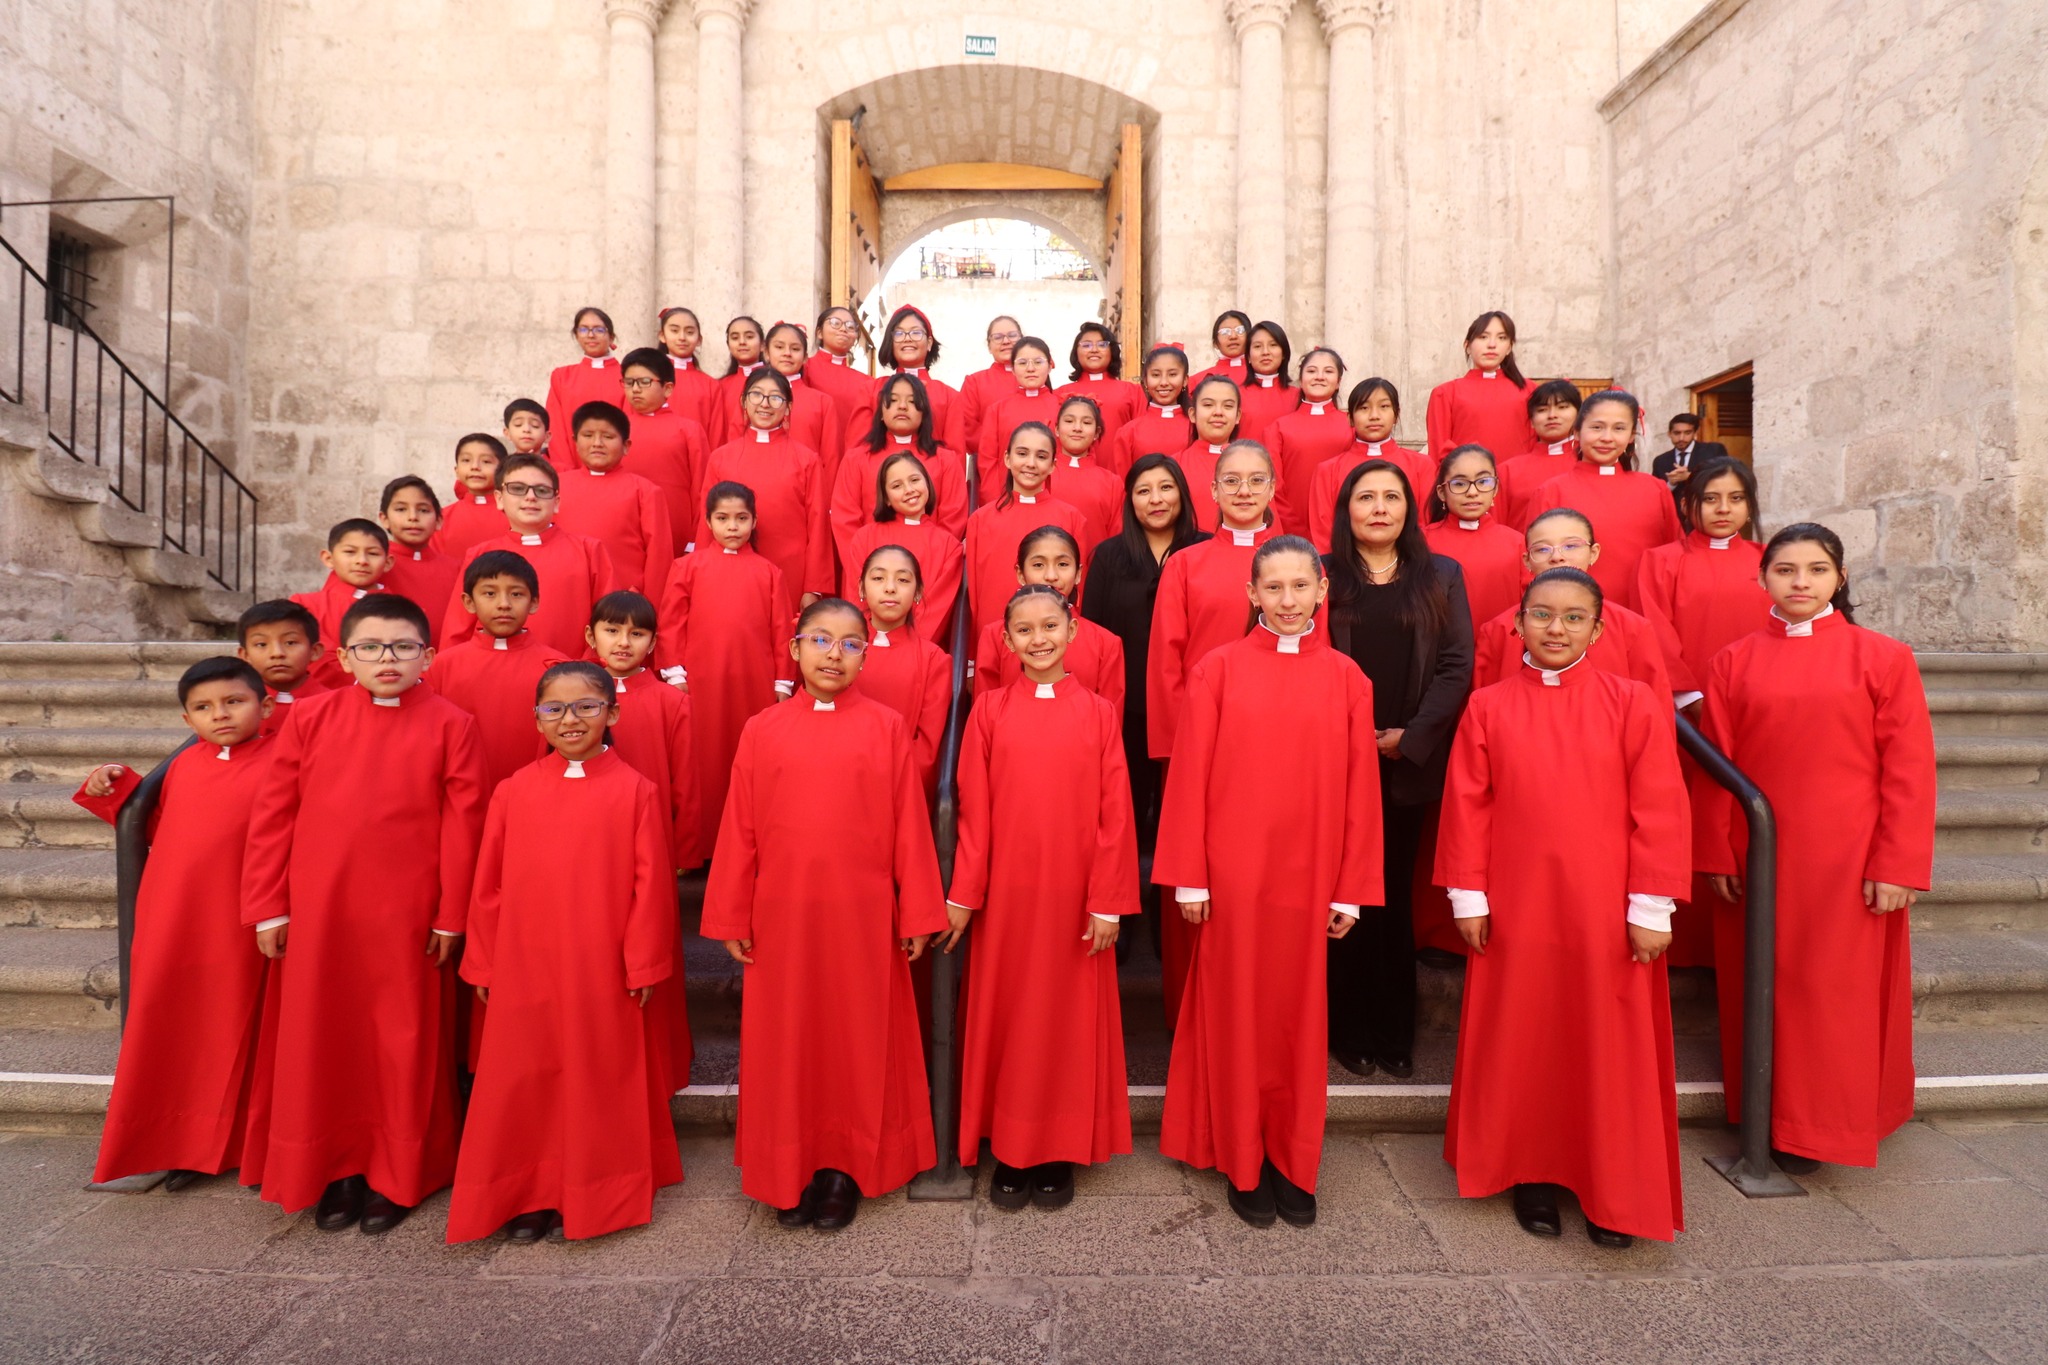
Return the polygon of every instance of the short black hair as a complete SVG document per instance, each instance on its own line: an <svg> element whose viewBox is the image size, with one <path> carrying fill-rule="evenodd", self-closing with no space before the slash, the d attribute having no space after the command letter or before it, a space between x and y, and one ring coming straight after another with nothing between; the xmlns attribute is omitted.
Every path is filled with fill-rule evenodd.
<svg viewBox="0 0 2048 1365"><path fill-rule="evenodd" d="M1535 589L1548 583L1564 583L1580 587L1590 592L1595 604L1595 621L1601 620L1604 612L1604 594L1597 580L1584 570L1568 566L1557 566L1536 575L1522 592L1521 605L1525 607L1530 595Z"/></svg>
<svg viewBox="0 0 2048 1365"><path fill-rule="evenodd" d="M455 445L455 450L458 455L464 447L473 444L480 444L489 448L500 462L507 456L507 448L500 438L492 434L481 432L471 432L459 438ZM521 399L514 403L531 403L531 400ZM511 409L507 409L508 422Z"/></svg>
<svg viewBox="0 0 2048 1365"><path fill-rule="evenodd" d="M247 662L231 656L213 656L201 660L188 667L180 677L177 686L181 710L185 707L190 693L199 686L207 683L223 681L238 681L244 683L259 700L267 696L267 690L259 673Z"/></svg>
<svg viewBox="0 0 2048 1365"><path fill-rule="evenodd" d="M713 485L706 494L705 513L707 520L719 503L729 500L739 500L750 514L757 514L755 494L751 488L735 481L726 480Z"/></svg>
<svg viewBox="0 0 2048 1365"><path fill-rule="evenodd" d="M1561 401L1576 410L1583 407L1583 396L1577 385L1570 380L1558 378L1544 381L1531 389L1525 401L1525 411L1532 419L1539 408Z"/></svg>
<svg viewBox="0 0 2048 1365"><path fill-rule="evenodd" d="M477 555L464 569L462 583L463 595L471 595L480 581L487 578L503 576L511 577L525 585L537 602L540 595L537 571L529 560L516 552L507 550L490 550Z"/></svg>
<svg viewBox="0 0 2048 1365"><path fill-rule="evenodd" d="M1672 416L1667 423L1667 431L1670 427L1683 424L1697 428L1702 424L1699 415L1691 412L1681 412Z"/></svg>
<svg viewBox="0 0 2048 1365"><path fill-rule="evenodd" d="M365 620L379 620L403 622L415 627L423 643L431 643L431 628L425 611L412 599L396 593L373 593L356 600L345 612L339 627L339 644L346 644L356 625Z"/></svg>
<svg viewBox="0 0 2048 1365"><path fill-rule="evenodd" d="M398 493L408 488L417 490L427 498L438 513L443 508L440 500L428 482L420 476L407 474L389 481L381 491L379 513L388 513L392 501Z"/></svg>
<svg viewBox="0 0 2048 1365"><path fill-rule="evenodd" d="M502 424L508 427L512 416L521 413L528 413L539 417L544 427L550 426L548 413L544 405L533 399L521 397L513 400L503 408Z"/></svg>
<svg viewBox="0 0 2048 1365"><path fill-rule="evenodd" d="M602 667L587 660L564 660L548 667L536 682L535 703L538 704L552 681L562 678L577 678L590 685L592 689L603 693L615 704L615 682Z"/></svg>
<svg viewBox="0 0 2048 1365"><path fill-rule="evenodd" d="M326 547L331 553L347 535L362 534L370 536L378 542L380 546L388 551L389 537L387 532L375 522L365 518L349 518L334 524L328 534Z"/></svg>
<svg viewBox="0 0 2048 1365"><path fill-rule="evenodd" d="M658 347L641 347L628 352L621 361L621 371L632 368L639 368L649 371L663 384L673 384L675 377L674 360Z"/></svg>
<svg viewBox="0 0 2048 1365"><path fill-rule="evenodd" d="M604 400L593 400L577 407L572 415L571 434L579 434L588 421L599 420L613 426L622 439L630 440L630 422L625 413L616 405Z"/></svg>
<svg viewBox="0 0 2048 1365"><path fill-rule="evenodd" d="M319 643L320 636L317 618L304 606L288 599L274 599L255 603L241 614L236 623L238 644L246 647L251 630L269 625L287 624L299 627L311 643Z"/></svg>
<svg viewBox="0 0 2048 1365"><path fill-rule="evenodd" d="M599 623L622 624L652 632L658 630L656 608L647 597L636 591L622 590L606 594L594 603L588 624L592 627Z"/></svg>
<svg viewBox="0 0 2048 1365"><path fill-rule="evenodd" d="M522 469L531 469L545 473L548 477L549 486L558 493L560 488L560 474L553 464L541 455L519 453L510 455L501 461L494 477L494 486L499 489L503 488L510 474Z"/></svg>

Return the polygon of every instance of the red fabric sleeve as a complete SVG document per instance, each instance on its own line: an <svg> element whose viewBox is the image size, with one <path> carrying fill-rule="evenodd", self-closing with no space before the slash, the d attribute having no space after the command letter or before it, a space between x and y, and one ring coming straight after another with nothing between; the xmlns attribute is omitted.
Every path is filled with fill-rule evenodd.
<svg viewBox="0 0 2048 1365"><path fill-rule="evenodd" d="M921 681L915 740L916 761L924 789L931 790L951 703L951 663L944 651L934 648L926 651L924 657L924 676Z"/></svg>
<svg viewBox="0 0 2048 1365"><path fill-rule="evenodd" d="M675 972L674 950L676 939L675 879L658 803L660 798L650 782L637 788L634 806L635 870L632 897L624 925L623 958L625 990L637 990L669 979Z"/></svg>
<svg viewBox="0 0 2048 1365"><path fill-rule="evenodd" d="M1685 898L1690 894L1692 865L1691 816L1685 781L1671 737L1669 695L1630 690L1623 730L1631 828L1626 889L1631 894Z"/></svg>
<svg viewBox="0 0 2048 1365"><path fill-rule="evenodd" d="M652 600L657 599L665 583L668 570L676 557L673 531L665 494L651 483L638 490L642 532L646 547L646 558L640 579L641 591Z"/></svg>
<svg viewBox="0 0 2048 1365"><path fill-rule="evenodd" d="M1876 707L1874 736L1878 757L1878 821L1864 873L1866 879L1925 890L1931 885L1937 783L1934 741L1922 680L1910 652L1900 646L1893 667L1881 681L1874 700Z"/></svg>
<svg viewBox="0 0 2048 1365"><path fill-rule="evenodd" d="M1166 774L1160 826L1151 873L1155 885L1206 889L1211 885L1208 861L1209 833L1207 826L1210 776L1220 722L1216 668L1201 670L1184 691L1180 721L1173 739L1175 753Z"/></svg>
<svg viewBox="0 0 2048 1365"><path fill-rule="evenodd" d="M1349 704L1349 745L1344 803L1344 837L1337 881L1331 899L1341 903L1376 906L1385 904L1383 840L1379 762L1371 682L1355 666L1350 670L1356 677Z"/></svg>
<svg viewBox="0 0 2048 1365"><path fill-rule="evenodd" d="M1432 390L1426 409L1427 454L1439 463L1452 447L1450 442L1451 406L1450 385L1444 384Z"/></svg>
<svg viewBox="0 0 2048 1365"><path fill-rule="evenodd" d="M963 733L957 773L958 811L957 838L952 877L946 899L971 910L980 910L986 903L989 876L990 840L993 822L989 731L1001 698L985 696L978 698Z"/></svg>
<svg viewBox="0 0 2048 1365"><path fill-rule="evenodd" d="M1089 915L1124 917L1140 913L1138 890L1140 883L1135 827L1126 758L1122 744L1120 715L1114 706L1099 709L1099 807L1086 906Z"/></svg>
<svg viewBox="0 0 2048 1365"><path fill-rule="evenodd" d="M140 784L143 777L132 768L124 765L121 773L112 780L112 790L105 798L88 795L83 781L71 799L75 804L111 825L115 823L122 807Z"/></svg>
<svg viewBox="0 0 2048 1365"><path fill-rule="evenodd" d="M825 482L824 464L821 458L814 461L807 477L806 513L809 524L804 582L800 593L832 594L833 586L834 548L829 519L829 497Z"/></svg>
<svg viewBox="0 0 2048 1365"><path fill-rule="evenodd" d="M1185 708L1187 684L1183 661L1189 633L1185 564L1178 555L1168 556L1155 602L1147 663L1147 735L1149 755L1157 760L1174 756L1177 718Z"/></svg>
<svg viewBox="0 0 2048 1365"><path fill-rule="evenodd" d="M448 721L443 762L439 848L441 895L433 929L454 933L463 933L474 885L476 864L487 795L482 745L476 720L463 712Z"/></svg>
<svg viewBox="0 0 2048 1365"><path fill-rule="evenodd" d="M705 851L697 847L700 803L691 748L693 741L690 698L685 694L676 694L667 710L670 717L667 736L670 789L669 794L674 843L670 851L672 870L687 870L699 866L705 859Z"/></svg>
<svg viewBox="0 0 2048 1365"><path fill-rule="evenodd" d="M463 981L486 988L491 986L494 953L502 901L507 805L514 785L509 782L501 784L490 800L477 859L468 913L466 934L458 974Z"/></svg>
<svg viewBox="0 0 2048 1365"><path fill-rule="evenodd" d="M904 939L948 931L949 926L930 820L930 811L906 729L896 745L893 764L894 876L896 887L896 935Z"/></svg>
<svg viewBox="0 0 2048 1365"><path fill-rule="evenodd" d="M291 913L289 897L289 869L297 816L302 798L300 779L307 727L302 718L282 727L271 746L271 764L252 809L243 867L244 893L240 923L248 927Z"/></svg>
<svg viewBox="0 0 2048 1365"><path fill-rule="evenodd" d="M1694 857L1696 870L1703 875L1739 875L1743 871L1747 829L1739 813L1734 796L1715 782L1698 783L1698 798L1694 816ZM1725 754L1733 756L1732 738L1735 726L1732 704L1731 665L1729 652L1725 650L1712 661L1704 690L1700 729L1704 736ZM1739 847L1735 831L1740 826L1744 836Z"/></svg>
<svg viewBox="0 0 2048 1365"><path fill-rule="evenodd" d="M1125 652L1121 638L1114 633L1105 629L1101 632L1103 639L1103 674L1098 694L1113 705L1119 731L1123 722L1126 704Z"/></svg>
<svg viewBox="0 0 2048 1365"><path fill-rule="evenodd" d="M750 940L753 936L752 917L759 870L759 852L753 808L754 751L760 727L751 723L742 731L731 771L731 780L716 840L716 848L704 897L700 931L702 937L719 940Z"/></svg>
<svg viewBox="0 0 2048 1365"><path fill-rule="evenodd" d="M1433 883L1439 887L1481 891L1489 890L1494 798L1487 721L1491 708L1483 691L1474 696L1458 726L1450 752L1437 841Z"/></svg>
<svg viewBox="0 0 2048 1365"><path fill-rule="evenodd" d="M684 666L691 602L693 574L689 557L674 560L658 602L658 626L654 661L658 670ZM720 553L715 546L695 553Z"/></svg>

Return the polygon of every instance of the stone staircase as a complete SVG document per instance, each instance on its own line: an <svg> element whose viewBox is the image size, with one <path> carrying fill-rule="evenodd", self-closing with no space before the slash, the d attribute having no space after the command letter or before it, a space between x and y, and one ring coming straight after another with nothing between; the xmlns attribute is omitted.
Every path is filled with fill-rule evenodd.
<svg viewBox="0 0 2048 1365"><path fill-rule="evenodd" d="M105 1108L118 1037L113 830L72 805L69 795L94 763L117 760L146 770L182 742L173 681L188 664L225 646L181 642L140 644L0 643L0 753L9 783L0 790L0 1129L94 1131ZM1935 887L1914 912L1916 1047L1922 1111L2048 1110L2048 671L2048 655L1929 654L1920 659L1935 718L1941 779ZM1460 980L1456 972L1424 968L1417 1073L1410 1083L1331 1072L1333 1120L1382 1127L1441 1127ZM722 951L688 933L685 958L698 1053L690 1087L674 1104L679 1124L729 1124L737 1053L737 979ZM1134 1110L1140 1123L1156 1118L1168 1044L1159 1016L1157 970L1141 935L1123 979ZM1709 1121L1719 1113L1712 991L1707 972L1674 974L1682 1114ZM694 882L685 882L686 930L694 930Z"/></svg>

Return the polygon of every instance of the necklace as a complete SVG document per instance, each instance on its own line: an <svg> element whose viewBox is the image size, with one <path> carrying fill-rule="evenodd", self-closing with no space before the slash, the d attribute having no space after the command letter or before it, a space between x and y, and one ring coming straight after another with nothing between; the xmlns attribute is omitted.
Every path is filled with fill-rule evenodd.
<svg viewBox="0 0 2048 1365"><path fill-rule="evenodd" d="M1387 564L1384 568L1376 567L1361 554L1361 560L1365 566L1368 580L1374 582L1383 582L1393 577L1398 569L1399 563L1398 556Z"/></svg>

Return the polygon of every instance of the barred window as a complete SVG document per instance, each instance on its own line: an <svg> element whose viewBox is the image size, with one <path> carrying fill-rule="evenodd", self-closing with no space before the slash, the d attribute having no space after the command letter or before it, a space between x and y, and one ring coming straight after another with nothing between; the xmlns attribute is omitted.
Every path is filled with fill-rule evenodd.
<svg viewBox="0 0 2048 1365"><path fill-rule="evenodd" d="M90 273L91 247L85 241L53 230L48 238L46 320L53 325L75 330L85 325L88 315L95 307L90 298L91 286L97 278Z"/></svg>

